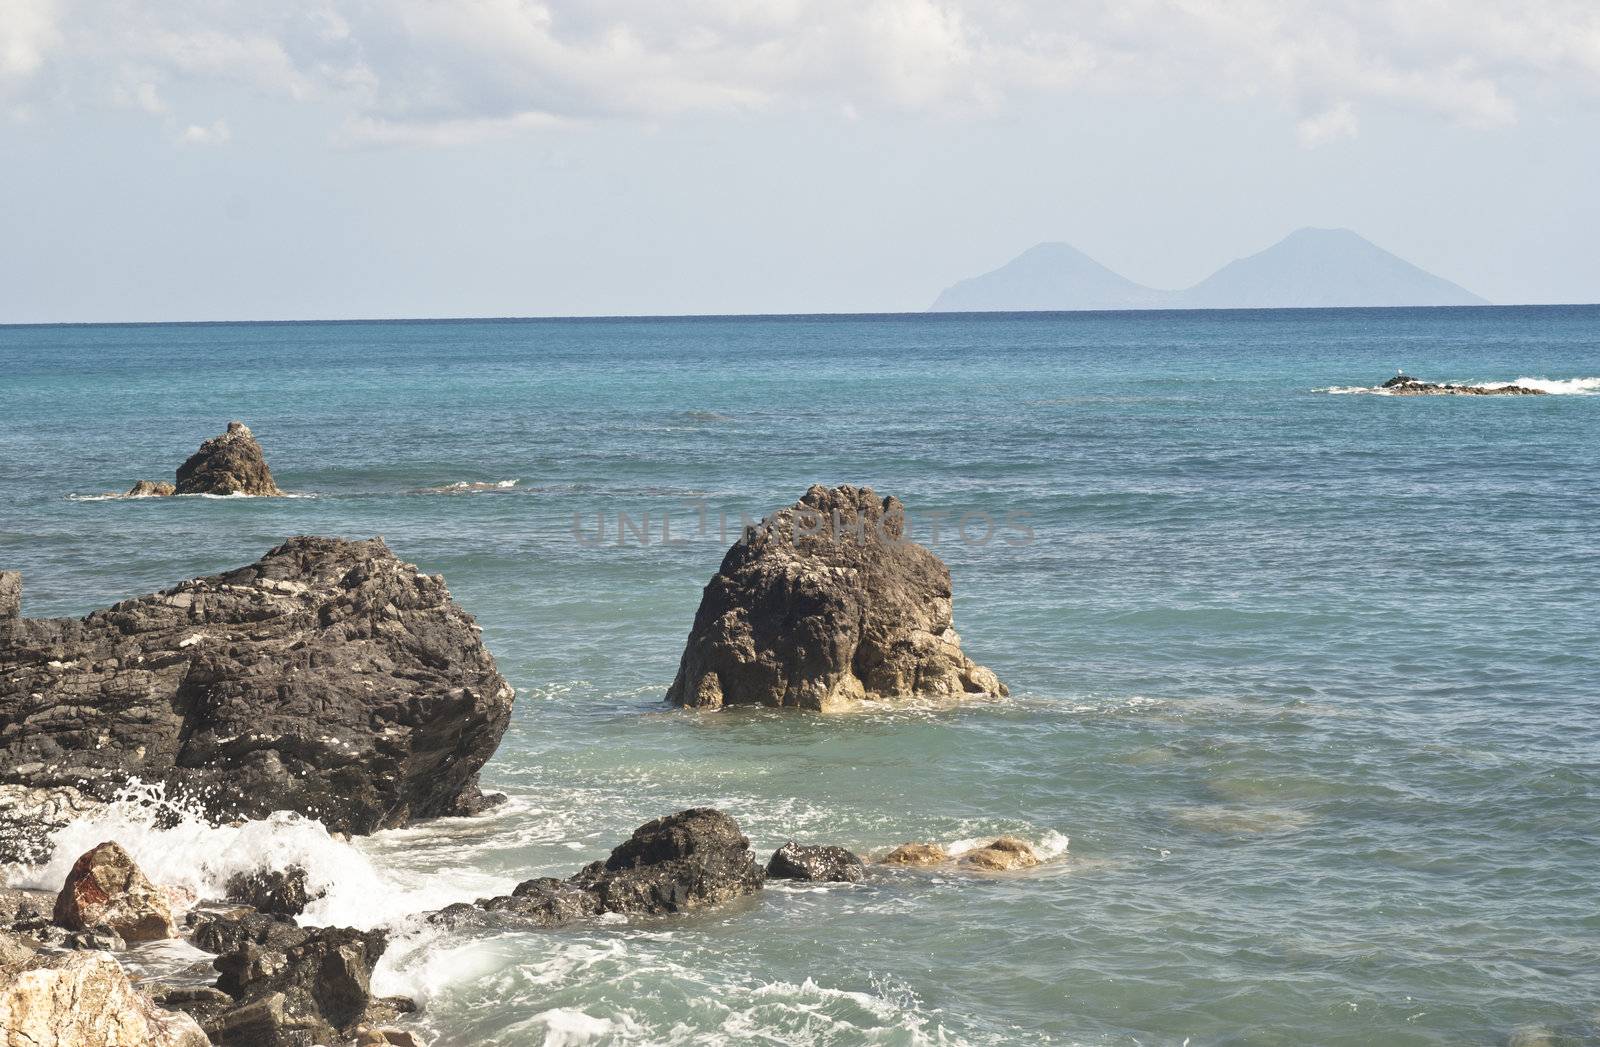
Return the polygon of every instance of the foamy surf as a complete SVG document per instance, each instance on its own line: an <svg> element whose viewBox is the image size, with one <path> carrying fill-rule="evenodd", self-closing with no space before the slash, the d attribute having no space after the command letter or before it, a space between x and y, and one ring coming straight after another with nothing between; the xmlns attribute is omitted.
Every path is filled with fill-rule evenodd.
<svg viewBox="0 0 1600 1047"><path fill-rule="evenodd" d="M443 494L452 495L504 491L516 488L520 482L520 478L495 481L458 481L446 484L420 488L414 493L423 494Z"/></svg>
<svg viewBox="0 0 1600 1047"><path fill-rule="evenodd" d="M51 835L52 852L46 862L13 870L8 886L58 891L77 857L100 843L113 840L124 848L152 881L203 901L223 899L231 875L299 866L306 870L308 894L315 898L298 920L303 926L344 926L365 929L394 925L413 914L509 890L509 881L477 872L452 870L448 876L382 866L367 851L368 841L354 842L332 834L319 822L287 811L264 818L220 826L167 798L161 786L135 782L113 801L69 823Z"/></svg>

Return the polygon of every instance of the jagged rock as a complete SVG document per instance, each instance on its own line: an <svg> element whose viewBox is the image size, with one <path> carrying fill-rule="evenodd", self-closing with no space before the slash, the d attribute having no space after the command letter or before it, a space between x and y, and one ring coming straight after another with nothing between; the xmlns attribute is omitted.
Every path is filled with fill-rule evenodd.
<svg viewBox="0 0 1600 1047"><path fill-rule="evenodd" d="M543 877L522 882L511 895L453 905L430 915L431 921L455 928L516 926L547 927L607 913L657 915L682 913L723 903L761 890L765 878L735 820L713 808L693 808L645 823L604 860L596 861L566 880Z"/></svg>
<svg viewBox="0 0 1600 1047"><path fill-rule="evenodd" d="M205 440L197 451L177 468L175 494L191 494L281 496L283 492L275 484L261 448L248 427L240 421L230 421L224 434Z"/></svg>
<svg viewBox="0 0 1600 1047"><path fill-rule="evenodd" d="M384 1028L363 1028L357 1030L356 1043L358 1047L382 1047L386 1045L393 1047L426 1047L425 1041L410 1031Z"/></svg>
<svg viewBox="0 0 1600 1047"><path fill-rule="evenodd" d="M985 846L968 851L961 858L961 864L985 870L1014 870L1039 865L1041 860L1032 846L1026 842L1010 836L1001 836Z"/></svg>
<svg viewBox="0 0 1600 1047"><path fill-rule="evenodd" d="M7 1047L208 1047L209 1040L191 1017L159 1008L149 997L135 989L117 960L105 952L76 952L38 955L0 983L0 1043Z"/></svg>
<svg viewBox="0 0 1600 1047"><path fill-rule="evenodd" d="M1383 383L1380 387L1392 395L1546 395L1544 390L1512 384L1492 387L1431 383L1401 373Z"/></svg>
<svg viewBox="0 0 1600 1047"><path fill-rule="evenodd" d="M23 936L4 930L0 930L0 985L8 984L15 973L32 962L39 952L37 943Z"/></svg>
<svg viewBox="0 0 1600 1047"><path fill-rule="evenodd" d="M358 1024L366 1022L374 1001L370 993L370 973L387 945L384 932L334 928L301 928L284 919L250 913L239 916L214 915L201 922L190 940L199 948L220 953L212 963L218 974L214 992L166 993L162 1003L188 1012L198 1019L215 1043L229 1047L292 1047L349 1040Z"/></svg>
<svg viewBox="0 0 1600 1047"><path fill-rule="evenodd" d="M895 848L878 860L880 864L921 867L941 864L949 860L950 856L946 849L938 844L920 843L911 842L903 844Z"/></svg>
<svg viewBox="0 0 1600 1047"><path fill-rule="evenodd" d="M802 846L790 841L773 854L765 870L768 879L790 879L823 882L858 882L865 878L865 866L856 855L844 848L835 846Z"/></svg>
<svg viewBox="0 0 1600 1047"><path fill-rule="evenodd" d="M177 930L171 909L163 892L146 877L123 848L115 842L103 842L79 857L74 864L55 903L53 917L55 924L72 931L85 931L105 925L126 942L154 941L177 937Z"/></svg>
<svg viewBox="0 0 1600 1047"><path fill-rule="evenodd" d="M0 861L38 860L47 834L77 811L109 799L132 777L157 783L220 819L291 810L319 819L333 831L364 833L429 817L474 813L487 805L477 778L508 725L514 692L497 671L472 618L453 602L443 580L396 558L382 542L300 536L272 550L256 564L130 600L80 619L0 619Z"/></svg>
<svg viewBox="0 0 1600 1047"><path fill-rule="evenodd" d="M880 498L872 489L843 486L830 489L818 486L744 535L727 553L717 574L706 587L668 701L675 705L708 708L745 704L833 710L866 698L887 699L915 696L957 697L1008 693L992 672L965 656L953 627L950 572L936 555L904 536L904 509L894 497Z"/></svg>
<svg viewBox="0 0 1600 1047"><path fill-rule="evenodd" d="M165 497L174 495L177 491L174 484L162 481L138 480L127 492L125 497Z"/></svg>
<svg viewBox="0 0 1600 1047"><path fill-rule="evenodd" d="M228 900L248 905L263 913L287 916L298 916L310 902L322 896L321 891L315 895L308 894L306 881L307 875L303 867L295 865L283 870L259 870L250 874L239 873L230 877L225 885L225 895Z"/></svg>

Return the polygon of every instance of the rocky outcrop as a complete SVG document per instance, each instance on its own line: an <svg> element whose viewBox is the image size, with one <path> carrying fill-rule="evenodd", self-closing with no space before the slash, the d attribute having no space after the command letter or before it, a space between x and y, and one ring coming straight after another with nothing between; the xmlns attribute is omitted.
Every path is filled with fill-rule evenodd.
<svg viewBox="0 0 1600 1047"><path fill-rule="evenodd" d="M857 856L844 848L833 846L798 845L791 840L773 854L766 868L766 874L769 879L789 879L817 882L858 882L866 877L865 867Z"/></svg>
<svg viewBox="0 0 1600 1047"><path fill-rule="evenodd" d="M0 981L0 1044L4 1047L207 1047L209 1040L191 1017L159 1008L147 995L135 989L117 960L105 952L78 952L38 954Z"/></svg>
<svg viewBox="0 0 1600 1047"><path fill-rule="evenodd" d="M198 450L177 469L175 494L191 494L281 496L283 492L275 484L261 448L248 427L240 421L230 421L224 434L203 441Z"/></svg>
<svg viewBox="0 0 1600 1047"><path fill-rule="evenodd" d="M155 994L160 1005L192 1015L218 1047L291 1047L348 1042L369 1019L388 1020L415 1007L409 1000L371 998L370 974L387 945L384 932L342 928L299 928L287 919L256 913L238 912L202 918L190 939L199 948L219 954L211 964L219 976L211 987L166 987Z"/></svg>
<svg viewBox="0 0 1600 1047"><path fill-rule="evenodd" d="M164 893L147 878L123 848L114 842L104 842L80 856L73 866L55 902L53 920L59 926L72 931L82 931L102 926L108 927L125 942L134 943L167 939L178 936L173 913Z"/></svg>
<svg viewBox="0 0 1600 1047"><path fill-rule="evenodd" d="M166 497L174 495L176 491L175 485L167 482L143 480L139 480L127 491L124 497L134 498L157 497Z"/></svg>
<svg viewBox="0 0 1600 1047"><path fill-rule="evenodd" d="M1386 381L1379 388L1392 395L1546 395L1544 390L1512 384L1487 386L1444 384L1426 382L1401 373Z"/></svg>
<svg viewBox="0 0 1600 1047"><path fill-rule="evenodd" d="M18 571L0 571L0 622L20 616L21 608L22 576Z"/></svg>
<svg viewBox="0 0 1600 1047"><path fill-rule="evenodd" d="M952 589L949 571L936 555L904 536L904 509L894 497L879 497L871 488L814 486L794 505L773 514L734 544L705 590L668 701L675 705L708 708L745 704L836 710L864 699L1001 695L1008 693L992 672L968 659L952 626Z"/></svg>
<svg viewBox="0 0 1600 1047"><path fill-rule="evenodd" d="M645 823L604 860L594 862L566 880L544 877L523 882L509 895L451 906L430 916L433 921L451 926L471 925L548 927L607 913L634 915L678 914L717 905L761 890L765 878L735 820L713 808L693 808Z"/></svg>
<svg viewBox="0 0 1600 1047"><path fill-rule="evenodd" d="M1031 845L1014 837L1002 836L983 846L968 851L961 856L961 864L974 868L991 871L1006 871L1032 867L1040 864L1041 860Z"/></svg>
<svg viewBox="0 0 1600 1047"><path fill-rule="evenodd" d="M301 537L273 549L255 564L127 601L78 619L0 619L0 862L38 856L47 833L70 813L109 799L131 777L166 784L170 792L221 819L293 810L321 820L330 830L364 833L429 817L472 813L486 806L477 778L508 725L514 692L497 671L472 618L453 602L443 580L396 558L381 541Z"/></svg>

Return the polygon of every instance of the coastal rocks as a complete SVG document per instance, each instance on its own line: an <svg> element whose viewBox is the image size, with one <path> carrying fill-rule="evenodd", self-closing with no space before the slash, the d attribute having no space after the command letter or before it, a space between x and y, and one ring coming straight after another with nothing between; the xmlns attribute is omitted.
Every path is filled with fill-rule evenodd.
<svg viewBox="0 0 1600 1047"><path fill-rule="evenodd" d="M212 965L219 975L213 988L167 990L159 997L163 1005L192 1014L220 1047L284 1047L348 1041L374 1011L388 1016L411 1009L410 1000L373 1000L370 990L371 972L387 945L383 931L360 931L347 928L301 928L284 919L253 913L213 916L199 923L191 939L197 947L219 953Z"/></svg>
<svg viewBox="0 0 1600 1047"><path fill-rule="evenodd" d="M803 846L790 841L773 854L766 868L766 874L769 879L788 879L817 882L859 882L866 876L865 866L857 856L844 848L835 846Z"/></svg>
<svg viewBox="0 0 1600 1047"><path fill-rule="evenodd" d="M1545 390L1512 384L1498 385L1464 385L1429 383L1401 373L1386 381L1379 388L1391 395L1545 395Z"/></svg>
<svg viewBox="0 0 1600 1047"><path fill-rule="evenodd" d="M262 913L290 917L300 915L311 901L321 897L321 893L310 895L307 888L307 874L303 867L296 865L283 870L261 870L250 873L235 873L224 885L227 900L250 906Z"/></svg>
<svg viewBox="0 0 1600 1047"><path fill-rule="evenodd" d="M176 494L175 484L159 481L139 480L127 491L124 497L133 498L158 497L167 497Z"/></svg>
<svg viewBox="0 0 1600 1047"><path fill-rule="evenodd" d="M683 913L713 906L760 891L765 878L735 820L713 808L693 808L645 823L603 860L594 862L566 880L544 877L520 883L512 895L481 900L474 905L456 904L431 915L432 921L454 927L471 925L548 927L608 913L651 916Z"/></svg>
<svg viewBox="0 0 1600 1047"><path fill-rule="evenodd" d="M261 448L248 427L240 421L230 421L224 434L203 441L198 450L177 468L175 494L187 494L280 496L284 493L275 484Z"/></svg>
<svg viewBox="0 0 1600 1047"><path fill-rule="evenodd" d="M942 864L950 859L950 855L942 845L912 842L899 845L877 861L881 864L912 867L926 867Z"/></svg>
<svg viewBox="0 0 1600 1047"><path fill-rule="evenodd" d="M113 797L131 778L166 786L168 795L218 818L259 817L283 809L318 818L332 831L365 833L430 817L475 813L491 802L479 791L478 774L508 726L514 691L499 674L472 618L454 603L442 580L396 558L381 541L302 537L289 540L252 565L117 604L81 619L0 619L0 861L38 860L56 820Z"/></svg>
<svg viewBox="0 0 1600 1047"><path fill-rule="evenodd" d="M1032 867L1041 864L1041 859L1031 845L1014 837L1002 836L988 844L968 851L961 856L960 863L973 868L991 871L1007 871Z"/></svg>
<svg viewBox="0 0 1600 1047"><path fill-rule="evenodd" d="M0 991L0 1047L208 1047L209 1041L192 1017L162 1009L135 988L116 959L103 951L39 954L16 970L5 972Z"/></svg>
<svg viewBox="0 0 1600 1047"><path fill-rule="evenodd" d="M713 808L693 808L645 823L603 861L593 863L574 876L572 882L598 897L602 911L629 914L678 913L722 903L760 890L765 878L735 820Z"/></svg>
<svg viewBox="0 0 1600 1047"><path fill-rule="evenodd" d="M953 627L950 572L937 556L904 536L904 509L898 501L863 487L810 488L799 502L770 516L731 548L704 593L668 701L674 705L707 708L746 704L840 710L868 698L999 696L1008 693L992 672L965 656Z"/></svg>
<svg viewBox="0 0 1600 1047"><path fill-rule="evenodd" d="M59 926L72 931L84 931L103 926L108 927L126 942L133 943L176 938L177 930L171 909L162 891L147 878L123 848L114 842L105 842L77 858L55 903L52 920Z"/></svg>

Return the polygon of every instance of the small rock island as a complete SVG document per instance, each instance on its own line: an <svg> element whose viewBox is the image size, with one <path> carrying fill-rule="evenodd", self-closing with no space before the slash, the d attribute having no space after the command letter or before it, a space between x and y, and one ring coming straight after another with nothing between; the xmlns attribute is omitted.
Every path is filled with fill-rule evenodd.
<svg viewBox="0 0 1600 1047"><path fill-rule="evenodd" d="M708 710L737 704L839 711L867 699L1002 696L1009 692L993 673L965 655L952 625L952 583L948 568L934 553L904 535L904 508L896 498L878 496L870 487L813 485L798 502L769 516L730 548L716 576L705 588L668 702Z"/></svg>
<svg viewBox="0 0 1600 1047"><path fill-rule="evenodd" d="M1401 373L1382 384L1379 388L1390 395L1546 395L1544 390L1512 384L1497 386L1484 386L1429 383Z"/></svg>
<svg viewBox="0 0 1600 1047"><path fill-rule="evenodd" d="M162 481L139 480L128 491L126 497L158 497L195 494L218 495L245 495L257 497L281 497L284 493L275 483L261 447L251 431L242 421L229 421L224 434L203 441L199 449L177 468L175 484Z"/></svg>

